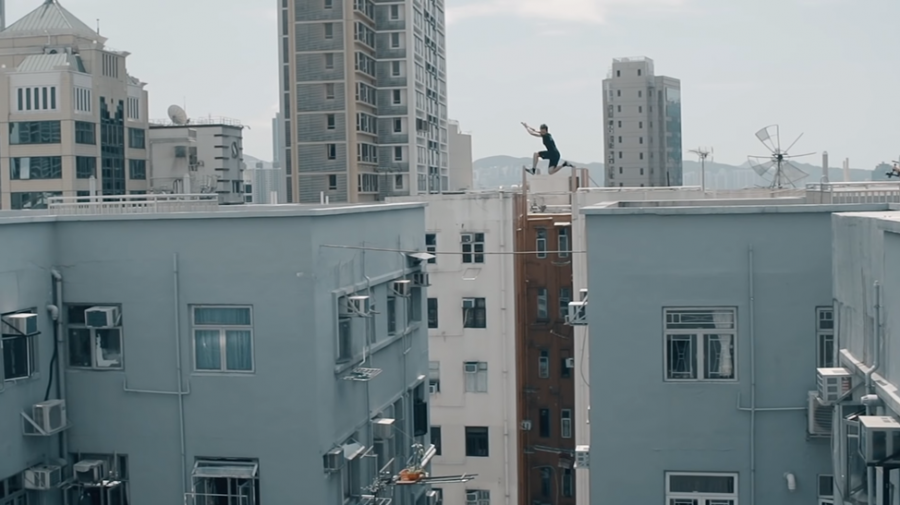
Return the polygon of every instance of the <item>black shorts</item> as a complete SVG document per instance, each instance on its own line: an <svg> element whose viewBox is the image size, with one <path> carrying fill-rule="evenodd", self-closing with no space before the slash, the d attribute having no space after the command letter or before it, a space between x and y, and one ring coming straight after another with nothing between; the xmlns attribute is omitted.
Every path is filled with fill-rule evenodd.
<svg viewBox="0 0 900 505"><path fill-rule="evenodd" d="M557 151L550 152L546 151L541 151L537 154L539 154L539 158L549 160L549 167L557 167L560 160L560 153Z"/></svg>

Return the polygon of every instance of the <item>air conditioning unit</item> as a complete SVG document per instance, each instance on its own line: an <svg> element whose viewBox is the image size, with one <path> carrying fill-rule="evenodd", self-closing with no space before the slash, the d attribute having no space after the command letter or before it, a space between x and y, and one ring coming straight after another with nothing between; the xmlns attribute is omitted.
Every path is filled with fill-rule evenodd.
<svg viewBox="0 0 900 505"><path fill-rule="evenodd" d="M412 274L412 284L416 287L426 287L430 286L430 280L428 272L416 272Z"/></svg>
<svg viewBox="0 0 900 505"><path fill-rule="evenodd" d="M394 433L394 426L395 420L390 418L382 418L373 421L373 437L379 439L389 439L393 437Z"/></svg>
<svg viewBox="0 0 900 505"><path fill-rule="evenodd" d="M473 242L474 238L473 234L461 234L461 242L464 243L469 243Z"/></svg>
<svg viewBox="0 0 900 505"><path fill-rule="evenodd" d="M395 280L392 285L392 289L395 294L402 297L406 297L410 296L412 284L411 280Z"/></svg>
<svg viewBox="0 0 900 505"><path fill-rule="evenodd" d="M817 390L808 392L808 435L812 437L831 437L833 424L832 409L830 405L824 405L819 402Z"/></svg>
<svg viewBox="0 0 900 505"><path fill-rule="evenodd" d="M572 357L568 357L570 358L566 358L565 363L566 368L571 369L575 368L575 359Z"/></svg>
<svg viewBox="0 0 900 505"><path fill-rule="evenodd" d="M49 490L57 488L63 480L62 473L62 467L58 465L38 465L26 470L23 477L25 489L34 490Z"/></svg>
<svg viewBox="0 0 900 505"><path fill-rule="evenodd" d="M589 445L578 445L575 449L575 468L589 468Z"/></svg>
<svg viewBox="0 0 900 505"><path fill-rule="evenodd" d="M463 309L474 309L475 307L475 299L473 298L464 298L462 301L462 305Z"/></svg>
<svg viewBox="0 0 900 505"><path fill-rule="evenodd" d="M359 317L368 316L371 311L370 300L369 296L361 295L345 297L341 307L341 316L348 317Z"/></svg>
<svg viewBox="0 0 900 505"><path fill-rule="evenodd" d="M525 420L521 421L521 429L525 431L529 431L532 427L532 424L530 420Z"/></svg>
<svg viewBox="0 0 900 505"><path fill-rule="evenodd" d="M323 464L325 472L335 472L342 469L345 459L343 455L343 450L340 448L334 448L323 455Z"/></svg>
<svg viewBox="0 0 900 505"><path fill-rule="evenodd" d="M587 288L583 288L579 290L580 300L583 301L587 298L588 294L588 290Z"/></svg>
<svg viewBox="0 0 900 505"><path fill-rule="evenodd" d="M439 392L439 383L437 382L429 382L429 393L431 394L435 394Z"/></svg>
<svg viewBox="0 0 900 505"><path fill-rule="evenodd" d="M579 301L575 302L569 302L568 307L568 312L566 322L569 325L576 326L587 325L586 313L587 303L588 302Z"/></svg>
<svg viewBox="0 0 900 505"><path fill-rule="evenodd" d="M66 428L67 422L65 400L50 400L32 405L30 420L35 424L33 425L27 419L23 420L24 426L24 435L30 435L47 436L52 435Z"/></svg>
<svg viewBox="0 0 900 505"><path fill-rule="evenodd" d="M37 324L38 315L29 313L20 313L18 314L10 314L2 317L0 321L0 334L9 335L33 335L38 333Z"/></svg>
<svg viewBox="0 0 900 505"><path fill-rule="evenodd" d="M94 328L105 328L116 327L119 323L120 315L118 307L104 307L96 306L85 310L85 322L87 327Z"/></svg>
<svg viewBox="0 0 900 505"><path fill-rule="evenodd" d="M427 505L441 505L441 497L438 491L434 490L426 492L426 501Z"/></svg>
<svg viewBox="0 0 900 505"><path fill-rule="evenodd" d="M465 363L464 368L465 373L477 373L478 369L478 363L476 362L469 362Z"/></svg>
<svg viewBox="0 0 900 505"><path fill-rule="evenodd" d="M101 460L81 460L73 466L75 481L82 483L98 483L106 478L105 462Z"/></svg>
<svg viewBox="0 0 900 505"><path fill-rule="evenodd" d="M828 404L841 400L839 399L853 389L853 373L843 368L839 367L837 368L817 368L818 400L824 404Z"/></svg>
<svg viewBox="0 0 900 505"><path fill-rule="evenodd" d="M466 501L470 503L478 503L479 499L479 493L476 491L468 491L466 495Z"/></svg>
<svg viewBox="0 0 900 505"><path fill-rule="evenodd" d="M858 416L860 428L859 441L859 448L860 454L868 465L882 466L888 463L892 464L900 461L900 455L897 454L900 449L900 421L892 417L884 416Z"/></svg>

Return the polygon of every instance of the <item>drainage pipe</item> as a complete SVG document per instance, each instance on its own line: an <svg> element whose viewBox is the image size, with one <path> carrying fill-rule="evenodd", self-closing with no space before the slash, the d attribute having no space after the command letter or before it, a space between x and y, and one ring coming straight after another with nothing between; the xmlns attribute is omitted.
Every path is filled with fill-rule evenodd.
<svg viewBox="0 0 900 505"><path fill-rule="evenodd" d="M65 352L65 340L62 325L63 290L61 273L55 268L50 270L54 281L55 300L54 298L55 310L51 308L51 312L54 316L56 343L56 372L57 376L56 389L57 399L66 400L67 394L64 360ZM60 434L59 444L60 458L65 460L68 456L68 438L67 429L64 429ZM68 423L67 419L63 422Z"/></svg>
<svg viewBox="0 0 900 505"><path fill-rule="evenodd" d="M872 349L873 361L865 376L866 390L868 394L874 394L875 392L872 381L872 376L878 369L880 365L880 347L881 325L881 300L882 292L880 282L874 281L875 301L875 324L871 347ZM874 504L875 490L875 475L874 468L870 466L867 469L867 503ZM873 415L875 412L872 403L866 403L866 416Z"/></svg>
<svg viewBox="0 0 900 505"><path fill-rule="evenodd" d="M510 460L509 456L510 448L510 440L508 397L507 387L509 378L507 343L508 338L506 321L508 312L506 300L507 293L505 276L506 265L511 255L501 254L500 259L499 279L501 296L501 321L501 328L500 332L502 351L502 373L503 377L502 386L502 402L503 424L505 504L510 505L511 495ZM501 213L501 222L504 228L512 224L512 219L507 219L506 194L501 191L500 195ZM506 237L505 230L501 229L500 238L500 253L506 252Z"/></svg>
<svg viewBox="0 0 900 505"><path fill-rule="evenodd" d="M754 280L754 266L753 245L748 246L748 282L749 314L750 390L750 423L749 446L750 470L750 505L756 505L755 497L756 460L755 447L756 412L756 389L755 346L755 303Z"/></svg>

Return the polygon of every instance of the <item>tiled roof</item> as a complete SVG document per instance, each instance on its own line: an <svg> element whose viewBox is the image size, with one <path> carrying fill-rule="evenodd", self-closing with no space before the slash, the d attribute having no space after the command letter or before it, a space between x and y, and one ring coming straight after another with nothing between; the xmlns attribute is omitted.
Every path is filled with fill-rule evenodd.
<svg viewBox="0 0 900 505"><path fill-rule="evenodd" d="M45 0L43 4L0 32L0 37L5 38L32 35L75 35L90 39L101 40L100 35L95 31L59 4L57 0Z"/></svg>
<svg viewBox="0 0 900 505"><path fill-rule="evenodd" d="M78 70L76 61L70 61L70 55L63 53L49 54L33 55L26 57L24 61L16 68L17 72L37 72L54 70L56 67L65 66L68 62L73 70Z"/></svg>

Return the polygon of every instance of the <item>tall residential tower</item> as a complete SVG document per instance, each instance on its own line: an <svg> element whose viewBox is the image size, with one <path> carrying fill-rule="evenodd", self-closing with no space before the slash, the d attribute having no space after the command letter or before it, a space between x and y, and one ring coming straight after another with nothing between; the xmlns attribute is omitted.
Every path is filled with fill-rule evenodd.
<svg viewBox="0 0 900 505"><path fill-rule="evenodd" d="M614 58L611 70L603 83L605 138L605 186L627 187L682 186L682 154L680 81L674 78L654 75L654 63L650 58Z"/></svg>
<svg viewBox="0 0 900 505"><path fill-rule="evenodd" d="M285 148L283 159L287 180L287 201L298 203L318 202L324 195L334 202L361 202L381 200L385 197L440 192L448 188L448 148L444 19L443 0L280 0L281 105L284 122Z"/></svg>

